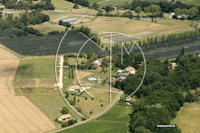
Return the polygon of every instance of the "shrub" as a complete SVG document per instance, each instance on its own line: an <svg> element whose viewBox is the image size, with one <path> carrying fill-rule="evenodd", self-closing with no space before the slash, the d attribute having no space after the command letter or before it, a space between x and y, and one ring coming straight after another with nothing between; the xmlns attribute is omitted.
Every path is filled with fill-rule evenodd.
<svg viewBox="0 0 200 133"><path fill-rule="evenodd" d="M67 127L69 125L65 122L61 125L62 129L63 127Z"/></svg>
<svg viewBox="0 0 200 133"><path fill-rule="evenodd" d="M68 121L67 125L69 126L74 124L74 120L72 119Z"/></svg>
<svg viewBox="0 0 200 133"><path fill-rule="evenodd" d="M87 100L87 97L85 97L85 100Z"/></svg>
<svg viewBox="0 0 200 133"><path fill-rule="evenodd" d="M103 107L103 104L101 104L101 107Z"/></svg>
<svg viewBox="0 0 200 133"><path fill-rule="evenodd" d="M79 8L78 4L76 4L72 7L75 9L79 9Z"/></svg>
<svg viewBox="0 0 200 133"><path fill-rule="evenodd" d="M101 103L101 98L100 101Z"/></svg>
<svg viewBox="0 0 200 133"><path fill-rule="evenodd" d="M185 98L185 101L188 102L194 102L194 95L191 94L187 94Z"/></svg>
<svg viewBox="0 0 200 133"><path fill-rule="evenodd" d="M91 99L92 100L94 100L93 96Z"/></svg>
<svg viewBox="0 0 200 133"><path fill-rule="evenodd" d="M10 38L15 36L12 34L9 35Z"/></svg>
<svg viewBox="0 0 200 133"><path fill-rule="evenodd" d="M58 122L58 118L57 118L53 121Z"/></svg>
<svg viewBox="0 0 200 133"><path fill-rule="evenodd" d="M75 101L71 100L68 100L71 105L75 105Z"/></svg>
<svg viewBox="0 0 200 133"><path fill-rule="evenodd" d="M62 114L66 114L69 113L69 109L67 107L63 107L61 112Z"/></svg>
<svg viewBox="0 0 200 133"><path fill-rule="evenodd" d="M90 111L90 114L92 114L92 111Z"/></svg>
<svg viewBox="0 0 200 133"><path fill-rule="evenodd" d="M181 20L185 20L185 17L183 16L182 15Z"/></svg>
<svg viewBox="0 0 200 133"><path fill-rule="evenodd" d="M78 99L78 103L80 100L81 99Z"/></svg>
<svg viewBox="0 0 200 133"><path fill-rule="evenodd" d="M76 108L78 112L82 112L81 108L76 107Z"/></svg>
<svg viewBox="0 0 200 133"><path fill-rule="evenodd" d="M81 120L82 121L86 120L86 119L82 117Z"/></svg>

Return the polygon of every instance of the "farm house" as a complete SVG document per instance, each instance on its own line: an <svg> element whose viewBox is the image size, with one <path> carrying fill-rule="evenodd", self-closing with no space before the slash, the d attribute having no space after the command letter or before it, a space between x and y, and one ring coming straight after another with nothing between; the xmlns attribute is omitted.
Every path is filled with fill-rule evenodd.
<svg viewBox="0 0 200 133"><path fill-rule="evenodd" d="M67 121L73 118L72 117L70 114L65 114L67 115L63 115L59 117L58 118L59 121Z"/></svg>
<svg viewBox="0 0 200 133"><path fill-rule="evenodd" d="M125 102L127 105L131 105L132 101L132 98L126 98Z"/></svg>
<svg viewBox="0 0 200 133"><path fill-rule="evenodd" d="M130 74L135 74L136 71L134 67L128 66L130 67L126 67L125 70L126 71Z"/></svg>
<svg viewBox="0 0 200 133"><path fill-rule="evenodd" d="M68 90L72 91L83 92L85 90L83 89L79 86L74 83L73 84L73 85L69 87L70 88Z"/></svg>

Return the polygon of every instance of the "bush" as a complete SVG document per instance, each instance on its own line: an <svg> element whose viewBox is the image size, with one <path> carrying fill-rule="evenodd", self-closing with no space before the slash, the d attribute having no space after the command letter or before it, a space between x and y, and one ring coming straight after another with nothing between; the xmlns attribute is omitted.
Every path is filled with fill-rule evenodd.
<svg viewBox="0 0 200 133"><path fill-rule="evenodd" d="M101 107L103 107L103 104L101 104Z"/></svg>
<svg viewBox="0 0 200 133"><path fill-rule="evenodd" d="M181 20L185 20L185 17L183 16L182 15Z"/></svg>
<svg viewBox="0 0 200 133"><path fill-rule="evenodd" d="M74 120L72 119L68 121L67 125L69 126L74 124Z"/></svg>
<svg viewBox="0 0 200 133"><path fill-rule="evenodd" d="M75 105L75 101L71 100L68 100L71 105Z"/></svg>
<svg viewBox="0 0 200 133"><path fill-rule="evenodd" d="M75 9L79 9L79 8L78 4L76 4L72 7Z"/></svg>
<svg viewBox="0 0 200 133"><path fill-rule="evenodd" d="M58 118L57 118L53 121L58 122Z"/></svg>
<svg viewBox="0 0 200 133"><path fill-rule="evenodd" d="M93 96L91 99L92 100L94 100Z"/></svg>
<svg viewBox="0 0 200 133"><path fill-rule="evenodd" d="M62 114L66 114L69 113L69 109L67 107L63 107L61 112Z"/></svg>
<svg viewBox="0 0 200 133"><path fill-rule="evenodd" d="M69 125L65 122L60 126L63 128L68 126Z"/></svg>
<svg viewBox="0 0 200 133"><path fill-rule="evenodd" d="M76 100L79 102L80 100L81 99Z"/></svg>
<svg viewBox="0 0 200 133"><path fill-rule="evenodd" d="M101 98L100 101L101 103Z"/></svg>
<svg viewBox="0 0 200 133"><path fill-rule="evenodd" d="M85 97L85 100L87 100L87 97Z"/></svg>
<svg viewBox="0 0 200 133"><path fill-rule="evenodd" d="M82 117L81 120L82 121L86 120L86 119Z"/></svg>
<svg viewBox="0 0 200 133"><path fill-rule="evenodd" d="M92 114L92 111L90 111L90 114Z"/></svg>
<svg viewBox="0 0 200 133"><path fill-rule="evenodd" d="M76 108L78 112L82 112L81 108L76 107Z"/></svg>
<svg viewBox="0 0 200 133"><path fill-rule="evenodd" d="M191 94L187 94L185 98L185 101L188 102L194 102L194 95Z"/></svg>
<svg viewBox="0 0 200 133"><path fill-rule="evenodd" d="M15 36L12 34L9 35L10 38Z"/></svg>

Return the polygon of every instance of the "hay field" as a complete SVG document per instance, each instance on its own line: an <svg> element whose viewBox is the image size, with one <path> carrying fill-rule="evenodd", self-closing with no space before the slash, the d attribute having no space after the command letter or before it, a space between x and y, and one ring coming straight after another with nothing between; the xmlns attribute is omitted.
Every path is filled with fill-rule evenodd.
<svg viewBox="0 0 200 133"><path fill-rule="evenodd" d="M200 120L199 122L200 114L200 104L194 103L185 103L185 104L180 110L178 113L177 117L170 122L175 124L181 129L182 133L199 133L200 129Z"/></svg>
<svg viewBox="0 0 200 133"><path fill-rule="evenodd" d="M41 33L46 34L49 32L54 31L64 32L66 28L66 27L56 24L54 24L50 22L46 22L38 25L31 26L29 27L33 27L35 29L40 31Z"/></svg>
<svg viewBox="0 0 200 133"><path fill-rule="evenodd" d="M53 5L55 6L55 10L65 10L70 12L74 12L87 13L96 13L99 12L93 9L84 8L82 9L73 9L74 4L70 2L63 0L52 0Z"/></svg>
<svg viewBox="0 0 200 133"><path fill-rule="evenodd" d="M19 63L19 59L14 55L8 52L1 48L0 49L0 96L1 94L0 101L0 130L1 132L10 133L27 133L38 132L36 133L44 132L55 129L55 127L53 123L36 107L26 98L23 96L15 96L15 92L13 87L12 85L12 81L13 79Z"/></svg>
<svg viewBox="0 0 200 133"><path fill-rule="evenodd" d="M173 20L163 19L157 19L157 23L152 23L150 18L141 18L141 20L139 21L127 18L117 17L98 17L92 22L83 24L79 24L76 26L80 26L82 25L91 28L91 31L95 33L108 32L112 32L110 31L123 33L127 36L134 38L140 39L145 38L149 36L156 36L160 34L172 33L175 32L185 30L189 30L190 22L190 21Z"/></svg>

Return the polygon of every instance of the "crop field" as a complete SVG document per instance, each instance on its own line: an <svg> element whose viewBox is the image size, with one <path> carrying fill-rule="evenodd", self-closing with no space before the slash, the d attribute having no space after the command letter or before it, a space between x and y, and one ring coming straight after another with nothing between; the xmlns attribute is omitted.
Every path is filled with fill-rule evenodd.
<svg viewBox="0 0 200 133"><path fill-rule="evenodd" d="M88 0L90 4L90 5L94 5L92 4L96 2L101 6L105 6L109 5L116 6L122 6L126 4L126 3L130 3L133 1L131 0L122 0L124 1L120 0Z"/></svg>
<svg viewBox="0 0 200 133"><path fill-rule="evenodd" d="M63 34L55 34L57 35L52 35L40 36L30 35L18 37L14 37L10 38L9 37L3 38L0 39L0 43L5 46L18 53L22 55L55 55L59 44L61 39L63 36ZM81 47L88 39L80 33L68 33L64 39L59 51L59 54L69 53L78 52ZM88 52L95 52L97 53L102 50L101 49L93 43L90 41L83 47L82 51L87 53ZM1 31L0 34L2 34L3 31Z"/></svg>
<svg viewBox="0 0 200 133"><path fill-rule="evenodd" d="M129 133L129 131L128 124L130 119L129 115L132 111L130 106L119 106L117 105L115 106L105 114L96 119L84 124L59 132L60 133L66 133L64 132L71 133L86 133L97 132L98 129L98 133Z"/></svg>
<svg viewBox="0 0 200 133"><path fill-rule="evenodd" d="M86 7L82 9L75 9L73 8L74 4L70 2L63 0L52 0L53 5L54 5L56 10L65 10L70 12L74 12L87 13L97 13L98 11L91 9L86 8Z"/></svg>
<svg viewBox="0 0 200 133"><path fill-rule="evenodd" d="M49 32L54 31L64 32L66 28L66 27L56 24L50 23L51 22L46 22L38 25L30 26L33 27L35 29L40 31L41 33L46 34Z"/></svg>
<svg viewBox="0 0 200 133"><path fill-rule="evenodd" d="M187 21L161 19L157 19L157 23L152 23L150 18L141 18L141 20L139 21L131 19L133 20L131 20L127 18L113 17L98 17L92 22L87 23L83 24L79 24L76 26L80 26L83 25L88 27L92 29L90 30L95 33L107 32L110 31L124 33L126 36L134 38L141 39L145 38L149 36L156 36L160 34L171 33L183 30L190 30L190 21L185 20Z"/></svg>
<svg viewBox="0 0 200 133"><path fill-rule="evenodd" d="M54 66L55 62L55 58L51 57L47 58L41 58L29 59L25 59L21 60L16 73L15 78L16 79L21 79L38 78L53 78L55 77L54 70L55 64Z"/></svg>
<svg viewBox="0 0 200 133"><path fill-rule="evenodd" d="M52 0L52 4L53 4L56 10L62 10L73 9L74 4L70 2L63 0Z"/></svg>
<svg viewBox="0 0 200 133"><path fill-rule="evenodd" d="M16 36L18 34L16 33L20 31L23 32L23 31L19 29L15 29L11 30L7 29L9 30L1 30L0 33L0 39L7 37L10 37L8 36L12 34Z"/></svg>
<svg viewBox="0 0 200 133"><path fill-rule="evenodd" d="M1 132L10 133L27 132L25 133L38 132L36 133L44 132L55 129L55 127L53 123L36 107L25 97L23 96L15 96L15 93L14 88L12 85L12 81L14 77L19 63L19 59L14 55L10 53L4 49L0 48L0 96L1 94L0 101L0 126Z"/></svg>
<svg viewBox="0 0 200 133"><path fill-rule="evenodd" d="M199 124L200 124L199 120L200 114L199 115L200 108L200 104L196 103L184 103L186 104L182 107L181 108L179 112L178 113L177 117L170 122L173 124L175 124L181 129L182 133L198 133L200 130Z"/></svg>

